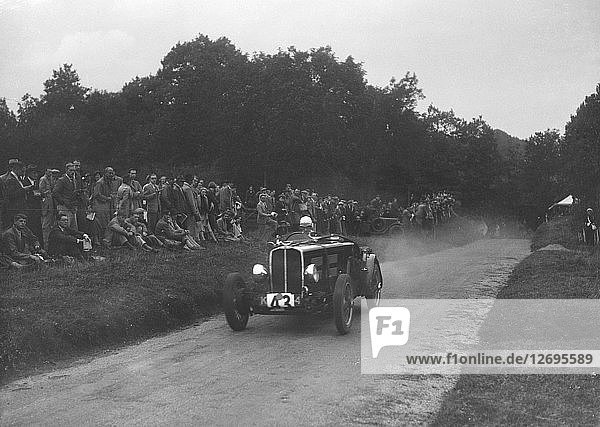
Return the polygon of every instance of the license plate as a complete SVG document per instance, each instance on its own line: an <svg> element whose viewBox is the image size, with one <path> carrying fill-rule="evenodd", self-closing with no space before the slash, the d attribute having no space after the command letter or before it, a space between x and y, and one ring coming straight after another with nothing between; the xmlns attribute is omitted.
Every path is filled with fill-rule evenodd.
<svg viewBox="0 0 600 427"><path fill-rule="evenodd" d="M294 307L294 295L291 293L268 293L266 297L267 306L270 308L281 308Z"/></svg>

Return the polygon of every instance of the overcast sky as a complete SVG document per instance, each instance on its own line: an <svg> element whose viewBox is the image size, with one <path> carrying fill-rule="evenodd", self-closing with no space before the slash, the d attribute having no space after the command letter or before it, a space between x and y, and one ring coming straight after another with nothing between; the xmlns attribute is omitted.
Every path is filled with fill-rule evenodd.
<svg viewBox="0 0 600 427"><path fill-rule="evenodd" d="M600 80L600 0L319 0L258 0L254 1L214 0L104 0L100 1L36 0L0 0L0 97L6 97L12 108L26 92L39 97L45 80L63 63L72 63L85 86L116 92L136 75L143 76L157 72L161 60L176 42L191 40L201 33L213 38L225 36L244 52L272 52L292 45L302 50L329 45L341 60L350 55L363 64L370 84L384 87L392 76L401 77L408 71L415 72L426 97L419 105L420 111L432 104L444 110L453 109L459 116L468 119L481 115L490 125L522 138L549 128L564 130L564 126L586 95L592 93Z"/></svg>

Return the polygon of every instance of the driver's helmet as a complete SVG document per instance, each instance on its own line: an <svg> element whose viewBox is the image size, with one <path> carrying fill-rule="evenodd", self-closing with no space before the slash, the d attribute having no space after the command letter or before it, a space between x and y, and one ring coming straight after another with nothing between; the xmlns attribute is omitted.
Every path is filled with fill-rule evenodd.
<svg viewBox="0 0 600 427"><path fill-rule="evenodd" d="M313 226L313 222L310 216L304 216L300 218L300 221L299 226L303 228L312 228Z"/></svg>

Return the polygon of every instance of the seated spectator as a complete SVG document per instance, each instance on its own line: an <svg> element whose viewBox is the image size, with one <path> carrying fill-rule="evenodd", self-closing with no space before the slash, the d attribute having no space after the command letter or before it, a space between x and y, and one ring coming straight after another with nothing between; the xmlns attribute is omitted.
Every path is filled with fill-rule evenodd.
<svg viewBox="0 0 600 427"><path fill-rule="evenodd" d="M51 257L72 257L78 259L83 260L83 247L84 239L89 239L88 235L69 227L69 216L63 213L58 215L57 225L51 230L49 237L48 252Z"/></svg>
<svg viewBox="0 0 600 427"><path fill-rule="evenodd" d="M25 266L14 261L7 255L0 253L0 270L4 270L13 268L18 269L25 267Z"/></svg>
<svg viewBox="0 0 600 427"><path fill-rule="evenodd" d="M109 222L106 230L104 240L106 244L112 247L124 247L128 249L135 249L134 243L135 241L135 229L132 225L128 223L123 215L123 212L119 211L115 217Z"/></svg>
<svg viewBox="0 0 600 427"><path fill-rule="evenodd" d="M135 235L135 244L139 247L148 252L158 252L157 248L164 247L163 243L155 236L149 233L148 228L144 220L145 209L141 208L138 208L133 211L133 216L125 220L133 227Z"/></svg>
<svg viewBox="0 0 600 427"><path fill-rule="evenodd" d="M9 264L14 267L18 267L11 262L17 263L23 266L42 262L46 253L42 248L37 238L27 226L27 215L20 213L15 215L12 226L5 231L2 235L0 252L10 259Z"/></svg>
<svg viewBox="0 0 600 427"><path fill-rule="evenodd" d="M166 211L156 225L155 234L162 243L169 248L181 247L186 250L195 250L206 249L201 246L190 236L188 231L181 228L173 219L170 212Z"/></svg>
<svg viewBox="0 0 600 427"><path fill-rule="evenodd" d="M241 228L241 220L238 216L234 214L232 210L228 209L217 219L217 232L224 237L225 240L232 241L236 241L244 239Z"/></svg>
<svg viewBox="0 0 600 427"><path fill-rule="evenodd" d="M268 196L265 192L259 195L259 202L257 205L257 213L258 235L258 239L264 241L268 240L276 232L278 224L274 219L278 214L270 210L267 202Z"/></svg>

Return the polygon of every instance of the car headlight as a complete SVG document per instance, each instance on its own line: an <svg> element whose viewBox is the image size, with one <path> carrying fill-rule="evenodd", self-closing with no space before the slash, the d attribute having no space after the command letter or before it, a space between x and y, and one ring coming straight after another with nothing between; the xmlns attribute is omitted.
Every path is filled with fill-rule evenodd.
<svg viewBox="0 0 600 427"><path fill-rule="evenodd" d="M260 281L264 280L268 275L268 273L265 267L261 264L256 264L253 266L252 273L255 280Z"/></svg>
<svg viewBox="0 0 600 427"><path fill-rule="evenodd" d="M315 264L309 264L305 269L304 273L306 278L310 281L314 282L314 283L318 282L320 278L320 274Z"/></svg>

